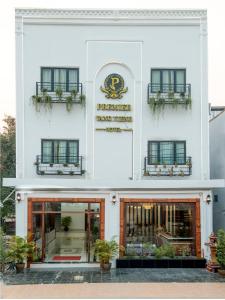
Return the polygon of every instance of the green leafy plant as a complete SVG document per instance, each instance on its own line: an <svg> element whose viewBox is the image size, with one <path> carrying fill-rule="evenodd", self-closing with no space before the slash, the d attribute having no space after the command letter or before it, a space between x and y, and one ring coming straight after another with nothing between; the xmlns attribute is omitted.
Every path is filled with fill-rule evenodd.
<svg viewBox="0 0 225 300"><path fill-rule="evenodd" d="M117 243L114 238L110 240L111 241L97 239L95 243L95 251L97 255L99 258L100 262L104 264L108 264L112 258L116 257L121 249L122 252L125 249Z"/></svg>
<svg viewBox="0 0 225 300"><path fill-rule="evenodd" d="M28 257L32 257L34 253L35 247L35 246L34 242L30 241L32 242L27 241L27 239L19 236L13 236L9 242L9 249L7 255L10 262L14 262L16 264L23 264L26 260Z"/></svg>
<svg viewBox="0 0 225 300"><path fill-rule="evenodd" d="M192 99L190 95L189 96L185 98L185 106L187 110L188 108L191 109L192 105Z"/></svg>
<svg viewBox="0 0 225 300"><path fill-rule="evenodd" d="M6 263L8 262L7 257L8 257L7 255L6 244L6 240L5 235L1 227L0 230L0 272L4 273Z"/></svg>
<svg viewBox="0 0 225 300"><path fill-rule="evenodd" d="M42 97L38 95L33 95L32 97L33 103L35 106L36 111L39 112L40 111L40 107L42 102Z"/></svg>
<svg viewBox="0 0 225 300"><path fill-rule="evenodd" d="M79 99L82 105L84 105L85 104L86 96L83 94L82 93L79 97Z"/></svg>
<svg viewBox="0 0 225 300"><path fill-rule="evenodd" d="M222 269L225 269L225 231L223 229L219 229L217 235L218 239L217 237L217 260L220 265Z"/></svg>
<svg viewBox="0 0 225 300"><path fill-rule="evenodd" d="M70 224L71 226L72 220L71 216L65 216L64 218L63 216L61 223L64 228L64 231L68 231L69 229Z"/></svg>
<svg viewBox="0 0 225 300"><path fill-rule="evenodd" d="M62 101L63 91L60 87L57 87L55 91L56 96L57 96L59 101Z"/></svg>
<svg viewBox="0 0 225 300"><path fill-rule="evenodd" d="M57 170L57 174L59 175L63 175L63 171L61 170Z"/></svg>
<svg viewBox="0 0 225 300"><path fill-rule="evenodd" d="M66 108L68 112L70 112L72 108L73 102L73 97L72 96L68 96L67 98L66 96Z"/></svg>
<svg viewBox="0 0 225 300"><path fill-rule="evenodd" d="M155 254L156 258L158 259L162 257L167 257L174 258L175 256L175 249L172 245L168 244L165 244L161 246L157 248L156 247Z"/></svg>

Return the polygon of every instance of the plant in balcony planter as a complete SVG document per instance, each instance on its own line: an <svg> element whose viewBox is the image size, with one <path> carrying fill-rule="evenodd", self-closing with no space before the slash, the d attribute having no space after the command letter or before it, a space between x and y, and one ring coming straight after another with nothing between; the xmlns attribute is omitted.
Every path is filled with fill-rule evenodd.
<svg viewBox="0 0 225 300"><path fill-rule="evenodd" d="M149 176L149 172L145 171L144 174L144 176Z"/></svg>
<svg viewBox="0 0 225 300"><path fill-rule="evenodd" d="M74 175L74 171L70 171L69 174L70 175Z"/></svg>
<svg viewBox="0 0 225 300"><path fill-rule="evenodd" d="M64 231L67 231L65 232L69 231L69 226L71 225L72 221L72 220L71 216L65 216L64 218L63 216L61 223L64 228Z"/></svg>
<svg viewBox="0 0 225 300"><path fill-rule="evenodd" d="M95 243L95 251L100 261L100 267L102 271L109 271L111 268L111 262L110 264L111 259L117 256L119 252L120 251L124 251L124 247L119 245L115 240L114 238L110 240L111 241L97 239Z"/></svg>
<svg viewBox="0 0 225 300"><path fill-rule="evenodd" d="M79 99L82 105L84 105L85 104L86 96L83 94L82 93L79 97Z"/></svg>
<svg viewBox="0 0 225 300"><path fill-rule="evenodd" d="M9 261L15 264L17 272L20 272L24 270L25 265L25 261L26 261L28 257L32 257L34 253L35 247L35 246L34 242L28 242L26 238L23 238L19 236L14 236L10 239L9 244L9 249L7 254L8 258Z"/></svg>
<svg viewBox="0 0 225 300"><path fill-rule="evenodd" d="M66 108L68 112L70 112L72 108L73 104L73 100L72 96L68 96L67 98L66 96Z"/></svg>
<svg viewBox="0 0 225 300"><path fill-rule="evenodd" d="M51 163L49 165L50 167L54 167L52 166L55 164Z"/></svg>
<svg viewBox="0 0 225 300"><path fill-rule="evenodd" d="M40 175L44 175L45 173L45 171L40 171Z"/></svg>
<svg viewBox="0 0 225 300"><path fill-rule="evenodd" d="M65 163L64 162L63 167L68 167L68 165L69 164Z"/></svg>
<svg viewBox="0 0 225 300"><path fill-rule="evenodd" d="M191 109L192 105L192 100L190 96L189 96L185 98L185 108L188 109L188 108Z"/></svg>
<svg viewBox="0 0 225 300"><path fill-rule="evenodd" d="M222 275L225 276L225 231L223 229L219 229L217 235L217 260L221 267L222 268L217 271Z"/></svg>
<svg viewBox="0 0 225 300"><path fill-rule="evenodd" d="M79 167L80 166L79 163L75 163L74 165L75 167Z"/></svg>
<svg viewBox="0 0 225 300"><path fill-rule="evenodd" d="M36 111L39 112L40 111L40 107L42 103L42 97L38 95L33 95L32 98L33 103L35 106Z"/></svg>
<svg viewBox="0 0 225 300"><path fill-rule="evenodd" d="M183 178L184 174L183 170L180 170L179 175L180 176L182 176Z"/></svg>
<svg viewBox="0 0 225 300"><path fill-rule="evenodd" d="M57 170L57 174L59 175L63 175L63 171L59 170Z"/></svg>
<svg viewBox="0 0 225 300"><path fill-rule="evenodd" d="M55 91L55 93L58 98L59 103L61 100L62 102L63 91L60 87L57 87Z"/></svg>

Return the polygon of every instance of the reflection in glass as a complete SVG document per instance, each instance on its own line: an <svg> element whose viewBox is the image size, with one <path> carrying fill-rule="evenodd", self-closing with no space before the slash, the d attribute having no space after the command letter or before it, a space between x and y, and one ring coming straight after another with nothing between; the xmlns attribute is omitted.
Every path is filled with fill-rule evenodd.
<svg viewBox="0 0 225 300"><path fill-rule="evenodd" d="M126 204L125 213L125 245L127 250L134 249L137 255L142 255L145 244L149 243L153 244L157 247L167 244L173 245L176 250L176 255L195 255L195 210L193 204L179 203L130 203Z"/></svg>

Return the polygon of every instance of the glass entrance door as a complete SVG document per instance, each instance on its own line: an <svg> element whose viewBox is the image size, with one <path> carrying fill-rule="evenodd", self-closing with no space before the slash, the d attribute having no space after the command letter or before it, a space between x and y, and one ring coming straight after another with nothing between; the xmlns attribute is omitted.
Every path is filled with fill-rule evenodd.
<svg viewBox="0 0 225 300"><path fill-rule="evenodd" d="M94 250L94 246L96 239L100 238L100 203L84 203L62 202L47 202L33 205L33 236L36 243L37 252L41 253L39 256L39 261L50 262L95 262L96 258Z"/></svg>

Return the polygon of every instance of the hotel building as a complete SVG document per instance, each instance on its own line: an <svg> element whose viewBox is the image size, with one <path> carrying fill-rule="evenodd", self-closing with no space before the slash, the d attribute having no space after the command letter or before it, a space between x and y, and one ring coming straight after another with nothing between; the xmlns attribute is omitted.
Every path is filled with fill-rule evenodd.
<svg viewBox="0 0 225 300"><path fill-rule="evenodd" d="M209 165L208 101L207 88L207 14L205 10L73 10L51 9L16 9L16 102L17 107L16 120L17 165L16 178L4 180L4 185L16 187L16 235L32 237L37 246L37 260L44 262L58 262L91 263L96 261L93 244L97 238L109 240L113 237L126 248L124 255L134 256L143 255L146 245L160 246L166 244L174 245L177 256L210 257L205 245L212 230L212 188L224 187L224 180L210 180Z"/></svg>

